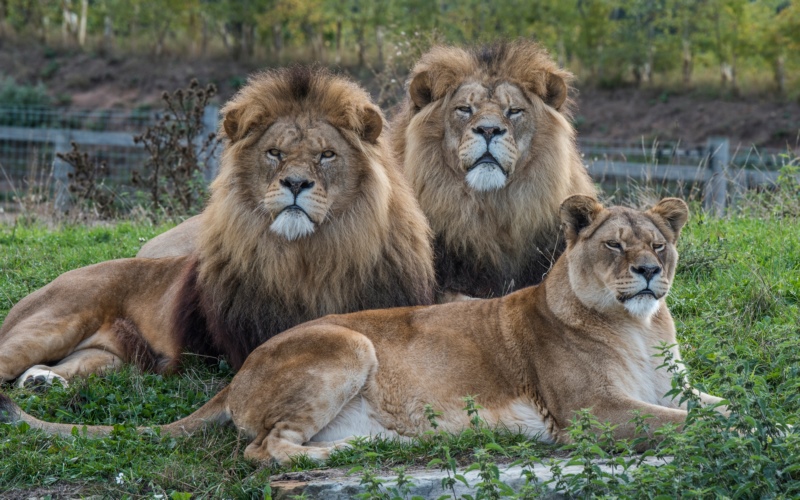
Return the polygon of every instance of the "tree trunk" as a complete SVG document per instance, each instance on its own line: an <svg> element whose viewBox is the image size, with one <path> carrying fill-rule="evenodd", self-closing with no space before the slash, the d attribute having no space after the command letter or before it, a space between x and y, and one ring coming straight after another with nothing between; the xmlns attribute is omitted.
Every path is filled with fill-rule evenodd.
<svg viewBox="0 0 800 500"><path fill-rule="evenodd" d="M783 53L776 56L774 63L774 77L777 91L779 96L784 96L786 91L785 84L785 59Z"/></svg>
<svg viewBox="0 0 800 500"><path fill-rule="evenodd" d="M682 41L682 79L684 87L689 87L691 84L693 68L693 56L690 42L687 38Z"/></svg>
<svg viewBox="0 0 800 500"><path fill-rule="evenodd" d="M243 27L243 23L239 21L234 21L229 24L228 30L230 33L233 40L231 51L231 56L235 62L241 60L242 51Z"/></svg>
<svg viewBox="0 0 800 500"><path fill-rule="evenodd" d="M107 54L111 53L113 49L114 41L113 23L111 16L105 15L104 20L103 41L101 47L102 51Z"/></svg>
<svg viewBox="0 0 800 500"><path fill-rule="evenodd" d="M338 18L336 22L335 47L336 53L335 60L336 64L340 64L342 59L342 19Z"/></svg>
<svg viewBox="0 0 800 500"><path fill-rule="evenodd" d="M209 32L208 21L205 15L202 16L202 20L201 33L200 54L202 57L206 57L207 52L209 37Z"/></svg>
<svg viewBox="0 0 800 500"><path fill-rule="evenodd" d="M6 36L6 20L8 16L8 0L0 0L0 43Z"/></svg>
<svg viewBox="0 0 800 500"><path fill-rule="evenodd" d="M383 52L384 42L384 27L379 24L376 28L377 59L378 67L383 69L384 61L384 56Z"/></svg>
<svg viewBox="0 0 800 500"><path fill-rule="evenodd" d="M357 49L358 55L358 64L359 68L364 67L365 63L365 28L363 24L356 28Z"/></svg>
<svg viewBox="0 0 800 500"><path fill-rule="evenodd" d="M88 10L88 0L82 0L81 5L81 13L79 27L78 42L81 47L85 47L86 39L87 22Z"/></svg>
<svg viewBox="0 0 800 500"><path fill-rule="evenodd" d="M566 49L565 42L563 37L564 36L560 34L558 38L557 46L558 60L558 64L561 68L565 68L567 63Z"/></svg>
<svg viewBox="0 0 800 500"><path fill-rule="evenodd" d="M274 52L279 62L282 59L283 51L283 39L282 26L279 22L272 25L272 30L273 46Z"/></svg>

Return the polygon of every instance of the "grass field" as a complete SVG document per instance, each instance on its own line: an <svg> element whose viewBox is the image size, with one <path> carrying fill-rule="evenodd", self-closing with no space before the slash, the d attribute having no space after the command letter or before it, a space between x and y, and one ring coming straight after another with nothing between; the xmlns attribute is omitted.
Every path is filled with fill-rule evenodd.
<svg viewBox="0 0 800 500"><path fill-rule="evenodd" d="M372 470L426 464L447 470L471 464L487 474L478 496L494 499L503 494L503 485L491 480L495 462L546 463L552 456L567 456L585 468L581 474L558 477L549 487L580 496L606 495L649 498L700 497L722 494L732 497L795 497L800 495L800 440L795 432L783 437L774 426L800 423L800 221L794 217L738 216L722 219L694 215L680 240L681 264L668 302L676 319L680 344L693 382L708 392L730 399L736 414L728 420L696 408L684 434L670 433L661 446L650 454L675 456L668 465L627 470L639 457L630 458L632 443L620 443L592 434L589 415L580 416L573 430L576 444L566 449L526 442L519 436L487 430L479 424L461 436L436 435L406 444L387 441L357 443L353 449L335 454L328 466L362 467L368 484ZM3 387L27 412L52 421L120 425L110 439L63 438L46 436L21 426L0 425L0 492L0 496L81 496L98 494L109 497L193 497L263 498L271 475L286 469L262 467L241 459L245 442L230 428L212 429L192 437L178 439L134 433L132 425L160 425L190 413L222 387L232 375L223 362L212 366L189 358L181 375L162 377L129 369L38 392ZM167 228L121 222L101 227L68 226L52 230L37 226L0 226L0 321L15 302L67 270L109 259L132 256L146 239ZM620 473L605 478L592 467L594 457L618 462ZM372 484L373 498L391 498L384 485ZM320 466L301 459L292 468L296 470ZM539 484L520 495L535 495Z"/></svg>

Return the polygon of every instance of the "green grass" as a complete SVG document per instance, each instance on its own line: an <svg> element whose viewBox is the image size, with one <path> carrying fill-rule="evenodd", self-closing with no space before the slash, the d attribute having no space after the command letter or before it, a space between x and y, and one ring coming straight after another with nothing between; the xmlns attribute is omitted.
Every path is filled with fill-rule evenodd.
<svg viewBox="0 0 800 500"><path fill-rule="evenodd" d="M550 486L577 496L612 495L624 497L692 496L795 497L800 495L800 444L796 433L782 438L773 425L800 423L800 221L794 218L732 216L723 220L694 215L680 241L681 262L669 303L676 319L679 339L692 381L706 391L731 399L738 412L730 421L696 408L684 434L670 433L662 446L649 454L676 456L668 466L627 469L642 457L631 455L631 443L619 443L599 434L589 415L580 415L573 430L577 443L566 449L527 442L520 436L476 427L457 437L434 433L426 439L402 443L389 440L364 441L333 456L328 466L358 468L375 496L388 498L386 487L374 481L374 470L426 464L455 473L454 467L472 465L486 474L481 495L489 499L503 487L491 481L497 463L545 464L554 455L585 466L581 474L558 476ZM214 428L190 438L173 439L154 434L136 435L132 426L163 424L192 412L232 377L224 363L210 366L189 358L181 374L167 377L140 373L129 367L102 377L93 376L63 389L59 385L41 393L3 387L26 411L47 420L93 424L120 424L113 438L99 439L49 437L21 426L0 425L0 490L68 491L78 495L149 497L187 492L199 497L262 498L271 474L320 466L302 458L288 469L263 467L241 459L246 442L232 428ZM0 226L0 320L14 303L66 270L104 260L134 255L144 240L165 229L142 224L122 223L112 226L88 228L71 226L50 230L37 226ZM591 458L604 458L619 465L619 474L608 478L593 469ZM529 495L542 485L531 484Z"/></svg>

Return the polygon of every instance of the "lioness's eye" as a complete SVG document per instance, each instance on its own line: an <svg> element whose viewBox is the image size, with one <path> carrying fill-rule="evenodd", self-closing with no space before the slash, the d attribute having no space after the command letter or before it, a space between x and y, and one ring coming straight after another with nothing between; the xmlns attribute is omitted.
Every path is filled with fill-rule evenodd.
<svg viewBox="0 0 800 500"><path fill-rule="evenodd" d="M269 156L275 159L280 159L281 157L281 151L275 148L272 148L267 151L268 156Z"/></svg>
<svg viewBox="0 0 800 500"><path fill-rule="evenodd" d="M608 248L616 250L620 250L622 247L620 243L616 241L606 241L605 244Z"/></svg>
<svg viewBox="0 0 800 500"><path fill-rule="evenodd" d="M324 159L330 159L335 157L336 155L333 151L329 150L328 150L321 152L321 158Z"/></svg>
<svg viewBox="0 0 800 500"><path fill-rule="evenodd" d="M472 113L472 110L470 106L460 106L456 107L456 110L463 113L470 114Z"/></svg>
<svg viewBox="0 0 800 500"><path fill-rule="evenodd" d="M653 248L656 252L660 252L664 250L665 248L665 244L661 243L656 243L658 244L653 244Z"/></svg>
<svg viewBox="0 0 800 500"><path fill-rule="evenodd" d="M521 108L509 108L509 109L507 113L509 117L514 116L521 114L524 110Z"/></svg>

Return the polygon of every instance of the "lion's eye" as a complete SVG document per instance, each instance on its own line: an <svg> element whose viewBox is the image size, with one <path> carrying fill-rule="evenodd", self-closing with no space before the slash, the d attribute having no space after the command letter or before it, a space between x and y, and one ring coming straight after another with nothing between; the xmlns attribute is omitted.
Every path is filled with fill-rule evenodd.
<svg viewBox="0 0 800 500"><path fill-rule="evenodd" d="M508 112L507 110L507 115L510 117L516 116L520 114L524 111L522 108L509 108Z"/></svg>
<svg viewBox="0 0 800 500"><path fill-rule="evenodd" d="M267 150L267 155L270 157L274 159L280 160L282 156L282 155L281 151L275 148L274 148Z"/></svg>
<svg viewBox="0 0 800 500"><path fill-rule="evenodd" d="M665 244L661 243L657 243L652 245L653 248L656 252L660 252L664 250L665 248Z"/></svg>
<svg viewBox="0 0 800 500"><path fill-rule="evenodd" d="M331 159L335 157L336 155L333 151L329 150L325 150L327 151L323 151L320 156L321 156L322 159Z"/></svg>
<svg viewBox="0 0 800 500"><path fill-rule="evenodd" d="M472 112L472 108L469 106L459 106L455 108L457 109L456 110L462 113L469 114L473 113Z"/></svg>
<svg viewBox="0 0 800 500"><path fill-rule="evenodd" d="M605 244L608 248L615 250L622 250L622 246L619 242L611 240L610 241L606 241Z"/></svg>

